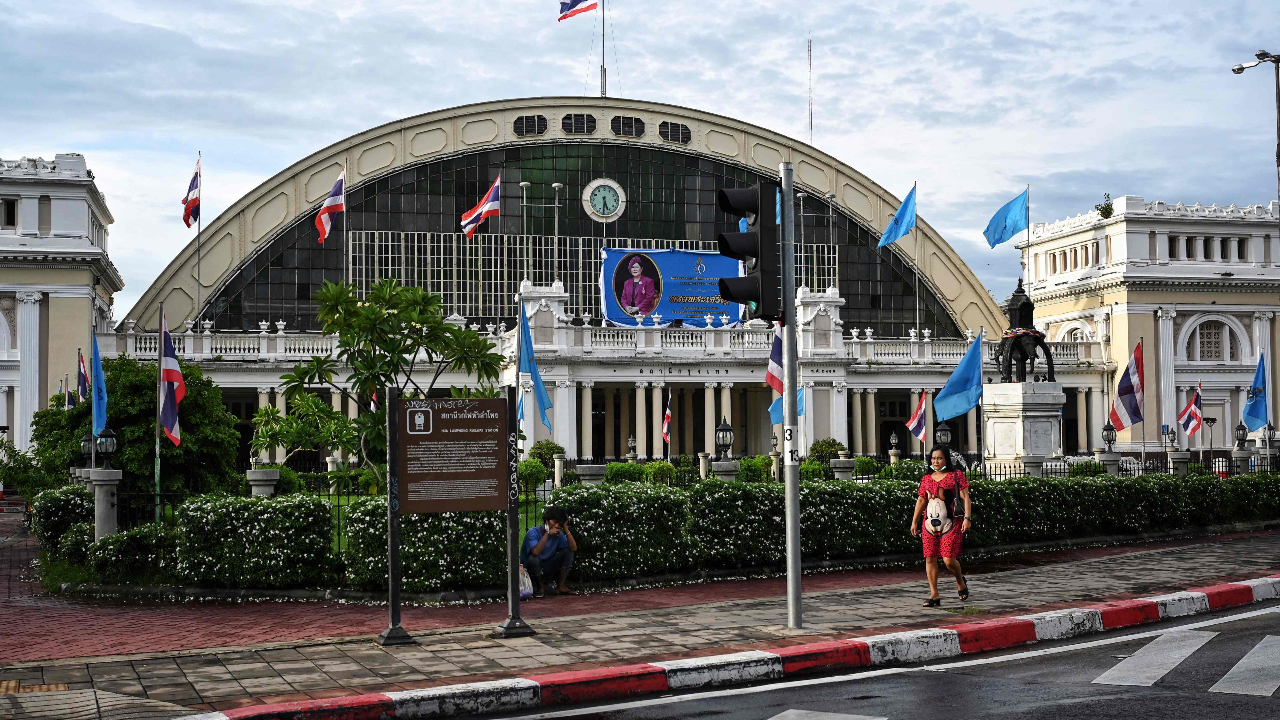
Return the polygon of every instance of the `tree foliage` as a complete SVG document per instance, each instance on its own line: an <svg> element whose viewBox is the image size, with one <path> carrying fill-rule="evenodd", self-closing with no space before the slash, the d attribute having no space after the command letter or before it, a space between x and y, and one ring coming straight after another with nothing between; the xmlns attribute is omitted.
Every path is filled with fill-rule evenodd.
<svg viewBox="0 0 1280 720"><path fill-rule="evenodd" d="M297 392L290 401L287 414L281 414L277 408L269 406L260 407L253 418L255 430L251 445L252 449L260 452L276 447L284 447L287 454L280 464L284 464L295 452L309 450L342 450L354 455L358 448L358 436L354 422L314 394L307 392Z"/></svg>
<svg viewBox="0 0 1280 720"><path fill-rule="evenodd" d="M441 297L417 287L402 286L395 280L385 279L372 286L361 301L352 285L327 282L316 292L317 316L325 333L338 336L336 358L313 357L280 378L289 397L310 387L328 386L340 391L334 380L343 363L351 370L346 380L358 398L385 397L386 388L395 387L407 397L426 397L444 372L451 370L474 376L482 386L496 381L504 357L493 351L490 341L475 330L445 322ZM362 455L373 466L386 447L384 410L380 403L376 413L367 404L355 423ZM428 374L430 380L421 384L422 374Z"/></svg>
<svg viewBox="0 0 1280 720"><path fill-rule="evenodd" d="M183 441L177 447L165 437L160 440L162 491L196 493L234 489L239 485L234 463L240 445L234 417L226 411L219 388L195 365L180 363L186 386L186 394L178 409ZM154 490L157 379L156 364L127 357L102 360L108 395L108 426L117 434L118 450L111 460L112 467L123 471L119 492L142 492ZM69 467L85 465L80 450L81 437L91 432L92 410L90 402L63 409L60 397L54 397L49 408L35 413L32 428L33 456L41 474L52 479L65 476Z"/></svg>

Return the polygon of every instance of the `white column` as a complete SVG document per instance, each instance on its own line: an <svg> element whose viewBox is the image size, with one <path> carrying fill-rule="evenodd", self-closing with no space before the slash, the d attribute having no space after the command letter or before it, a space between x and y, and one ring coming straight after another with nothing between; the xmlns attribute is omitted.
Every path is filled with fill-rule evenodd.
<svg viewBox="0 0 1280 720"><path fill-rule="evenodd" d="M830 399L830 426L833 437L848 448L851 443L848 430L847 385L846 381L833 381Z"/></svg>
<svg viewBox="0 0 1280 720"><path fill-rule="evenodd" d="M620 402L617 416L620 426L619 441L621 445L618 449L619 455L624 458L630 451L630 440L634 437L631 425L631 400L632 390L624 386L619 394Z"/></svg>
<svg viewBox="0 0 1280 720"><path fill-rule="evenodd" d="M978 407L976 406L965 413L967 432L967 439L966 448L968 453L976 453L979 451L978 440Z"/></svg>
<svg viewBox="0 0 1280 720"><path fill-rule="evenodd" d="M802 436L801 451L806 458L810 446L814 441L814 425L813 421L814 413L814 381L805 381L801 383L806 412L801 424Z"/></svg>
<svg viewBox="0 0 1280 720"><path fill-rule="evenodd" d="M864 454L864 435L865 435L862 404L863 400L863 388L851 388L852 398L852 430L850 434L851 452L856 455Z"/></svg>
<svg viewBox="0 0 1280 720"><path fill-rule="evenodd" d="M1271 321L1274 316L1274 312L1267 311L1253 313L1253 331L1255 350L1255 363L1258 356L1265 355L1267 364L1267 390L1268 418L1273 425L1280 426L1276 421L1274 412L1275 404L1274 395L1276 391L1272 386L1271 378L1275 377L1276 370L1275 359L1270 351L1271 339ZM1280 260L1273 255L1273 265Z"/></svg>
<svg viewBox="0 0 1280 720"><path fill-rule="evenodd" d="M919 404L920 399L923 392L923 388L912 388L910 396L910 412L914 413L916 408ZM914 435L909 433L911 453L913 457L923 452L923 445Z"/></svg>
<svg viewBox="0 0 1280 720"><path fill-rule="evenodd" d="M1103 406L1103 393L1096 390L1091 390L1089 394L1090 416L1090 426L1091 450L1094 448L1104 448L1105 446L1102 441L1102 428L1106 421L1104 418L1105 410Z"/></svg>
<svg viewBox="0 0 1280 720"><path fill-rule="evenodd" d="M541 425L537 405L537 401L533 390L534 385L531 379L527 378L520 379L521 397L523 408L523 419L521 423L521 429L525 438L522 442L520 456L522 460L528 458L528 453L532 445L536 440L537 426Z"/></svg>
<svg viewBox="0 0 1280 720"><path fill-rule="evenodd" d="M704 451L713 455L715 454L715 428L718 421L718 416L716 410L716 392L717 382L708 381L704 383Z"/></svg>
<svg viewBox="0 0 1280 720"><path fill-rule="evenodd" d="M287 401L282 387L278 387L274 389L275 391L275 406L283 417L287 413ZM275 454L274 461L277 463L283 463L287 450L286 448L279 446L275 448Z"/></svg>
<svg viewBox="0 0 1280 720"><path fill-rule="evenodd" d="M936 427L933 406L933 398L935 391L931 388L924 389L925 405L925 416L927 432L926 437L928 443L931 447L935 442L935 433ZM927 447L924 451L928 451Z"/></svg>
<svg viewBox="0 0 1280 720"><path fill-rule="evenodd" d="M579 406L579 412L581 421L580 444L578 457L581 461L593 457L593 424L592 420L593 406L593 381L584 381L580 383L581 389L581 396Z"/></svg>
<svg viewBox="0 0 1280 720"><path fill-rule="evenodd" d="M8 400L9 386L0 386L0 425L9 425ZM12 431L9 436L12 437Z"/></svg>
<svg viewBox="0 0 1280 720"><path fill-rule="evenodd" d="M44 293L37 291L22 291L17 293L17 344L20 362L19 379L21 392L16 397L15 417L13 437L16 448L20 451L26 451L30 445L31 424L43 391L39 386L40 346L40 302Z"/></svg>
<svg viewBox="0 0 1280 720"><path fill-rule="evenodd" d="M572 380L556 380L556 394L553 403L553 440L564 448L567 459L576 459L577 438L576 434L577 430L574 385Z"/></svg>
<svg viewBox="0 0 1280 720"><path fill-rule="evenodd" d="M639 460L647 460L649 451L649 439L648 435L649 423L647 412L647 382L635 382L636 406L635 434L636 440L636 450Z"/></svg>
<svg viewBox="0 0 1280 720"><path fill-rule="evenodd" d="M1088 440L1089 436L1088 434L1087 389L1082 387L1076 387L1077 439L1078 454L1088 454L1091 450Z"/></svg>
<svg viewBox="0 0 1280 720"><path fill-rule="evenodd" d="M1162 308L1157 311L1159 344L1159 369L1160 409L1152 428L1155 432L1157 444L1159 440L1158 434L1161 425L1173 426L1176 422L1177 410L1173 408L1175 403L1174 386L1174 333L1173 322L1176 312L1171 308Z"/></svg>
<svg viewBox="0 0 1280 720"><path fill-rule="evenodd" d="M1185 450L1192 445L1191 439L1187 437L1180 423L1175 422L1174 426L1178 434L1179 440L1179 448ZM1179 411L1186 405L1188 387L1184 386L1177 386L1177 400Z"/></svg>
<svg viewBox="0 0 1280 720"><path fill-rule="evenodd" d="M662 434L662 429L666 408L663 402L663 390L665 385L664 381L653 381L651 385L652 409L652 419L651 423L652 433L652 450L649 457L656 460L665 458L665 444Z"/></svg>
<svg viewBox="0 0 1280 720"><path fill-rule="evenodd" d="M720 398L720 410L716 418L717 427L723 419L731 425L733 424L732 401L732 382L721 383ZM727 452L731 456L734 450L730 448Z"/></svg>
<svg viewBox="0 0 1280 720"><path fill-rule="evenodd" d="M1234 393L1231 388L1227 388L1224 395L1223 408L1223 417L1219 418L1219 422L1222 427L1219 436L1226 441L1221 444L1228 447L1232 445L1235 422L1232 422Z"/></svg>
<svg viewBox="0 0 1280 720"><path fill-rule="evenodd" d="M879 450L878 437L878 416L876 402L876 388L868 388L864 390L865 410L864 414L865 430L865 452L871 455L877 455Z"/></svg>

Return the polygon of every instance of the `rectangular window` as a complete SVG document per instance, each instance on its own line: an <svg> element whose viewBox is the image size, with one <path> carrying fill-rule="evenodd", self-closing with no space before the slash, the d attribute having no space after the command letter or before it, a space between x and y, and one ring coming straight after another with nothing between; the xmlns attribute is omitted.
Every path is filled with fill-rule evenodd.
<svg viewBox="0 0 1280 720"><path fill-rule="evenodd" d="M1231 246L1232 244L1231 239L1225 237L1220 239L1220 251L1219 258L1223 261L1229 261L1232 259L1231 255Z"/></svg>
<svg viewBox="0 0 1280 720"><path fill-rule="evenodd" d="M17 199L3 199L0 203L0 229L7 230L12 230L16 229L17 212Z"/></svg>
<svg viewBox="0 0 1280 720"><path fill-rule="evenodd" d="M1215 247L1214 238L1207 236L1203 238L1204 257L1203 259L1207 261L1211 261L1215 259Z"/></svg>
<svg viewBox="0 0 1280 720"><path fill-rule="evenodd" d="M1174 235L1168 235L1168 253L1170 261L1178 259L1178 236Z"/></svg>
<svg viewBox="0 0 1280 720"><path fill-rule="evenodd" d="M1148 251L1150 262L1156 262L1158 258L1157 243L1156 233L1152 230L1149 234L1149 246Z"/></svg>
<svg viewBox="0 0 1280 720"><path fill-rule="evenodd" d="M1184 259L1191 260L1195 260L1196 258L1194 239L1193 237L1185 237L1185 248Z"/></svg>
<svg viewBox="0 0 1280 720"><path fill-rule="evenodd" d="M48 196L40 196L38 200L38 234L43 237L51 234L51 198Z"/></svg>
<svg viewBox="0 0 1280 720"><path fill-rule="evenodd" d="M1249 262L1249 238L1238 238L1238 260L1241 262Z"/></svg>

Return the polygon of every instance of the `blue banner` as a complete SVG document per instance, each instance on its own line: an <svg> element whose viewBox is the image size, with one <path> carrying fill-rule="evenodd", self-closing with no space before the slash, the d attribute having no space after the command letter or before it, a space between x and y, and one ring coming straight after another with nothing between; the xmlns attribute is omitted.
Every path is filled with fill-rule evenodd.
<svg viewBox="0 0 1280 720"><path fill-rule="evenodd" d="M601 305L605 318L613 324L625 326L647 325L667 325L679 319L686 326L706 327L706 315L713 316L712 327L722 326L720 316L727 315L730 326L740 321L740 305L724 301L719 295L718 280L722 277L736 277L742 274L742 263L714 252L675 250L637 250L602 248Z"/></svg>

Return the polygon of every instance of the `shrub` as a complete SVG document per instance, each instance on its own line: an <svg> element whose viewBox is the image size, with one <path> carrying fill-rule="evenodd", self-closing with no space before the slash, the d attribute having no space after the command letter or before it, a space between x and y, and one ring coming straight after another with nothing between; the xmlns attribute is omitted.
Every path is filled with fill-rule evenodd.
<svg viewBox="0 0 1280 720"><path fill-rule="evenodd" d="M92 523L94 519L94 503L92 494L87 488L77 485L67 485L62 487L43 491L34 497L31 503L31 511L33 520L32 531L43 549L53 552L57 552L62 535L73 525L84 522Z"/></svg>
<svg viewBox="0 0 1280 720"><path fill-rule="evenodd" d="M563 454L566 452L564 447L550 440L541 440L533 444L530 449L528 454L531 459L536 459L542 463L545 468L554 468L554 454Z"/></svg>
<svg viewBox="0 0 1280 720"><path fill-rule="evenodd" d="M1087 460L1073 465L1069 468L1068 477L1093 477L1105 474L1105 467L1097 461Z"/></svg>
<svg viewBox="0 0 1280 720"><path fill-rule="evenodd" d="M576 469L565 469L562 481L562 486L575 485L581 482Z"/></svg>
<svg viewBox="0 0 1280 720"><path fill-rule="evenodd" d="M785 548L783 484L779 483L752 483L710 480L697 484L689 493L690 513L696 519L689 532L701 550L700 559L704 567L748 567L781 562Z"/></svg>
<svg viewBox="0 0 1280 720"><path fill-rule="evenodd" d="M401 557L404 591L409 592L432 592L473 587L504 587L506 576L506 513L498 512L452 512L403 515L401 519ZM349 507L345 522L348 544L345 554L347 583L352 587L379 590L387 588L387 501L385 497L356 499Z"/></svg>
<svg viewBox="0 0 1280 720"><path fill-rule="evenodd" d="M928 466L925 462L917 460L900 460L899 462L886 465L879 473L878 478L918 482L928 470Z"/></svg>
<svg viewBox="0 0 1280 720"><path fill-rule="evenodd" d="M909 534L910 515L915 502L918 483L913 481L877 480L871 482L841 481L801 483L801 515L803 555L810 559L836 559L873 556L882 554L918 551L920 541Z"/></svg>
<svg viewBox="0 0 1280 720"><path fill-rule="evenodd" d="M884 466L875 458L863 456L858 456L855 461L854 474L862 476L869 475L878 475Z"/></svg>
<svg viewBox="0 0 1280 720"><path fill-rule="evenodd" d="M698 467L681 465L676 467L671 482L671 487L689 488L701 481L700 472Z"/></svg>
<svg viewBox="0 0 1280 720"><path fill-rule="evenodd" d="M331 512L329 503L304 493L272 498L251 498L216 495L198 496L180 505L174 512L179 535L175 573L182 582L208 586L256 588L316 586L333 570Z"/></svg>
<svg viewBox="0 0 1280 720"><path fill-rule="evenodd" d="M740 468L737 477L740 482L766 482L774 480L772 473L772 458L765 456L750 456L739 459Z"/></svg>
<svg viewBox="0 0 1280 720"><path fill-rule="evenodd" d="M550 475L548 467L535 457L518 463L518 479L522 491L527 494L532 493L544 484Z"/></svg>
<svg viewBox="0 0 1280 720"><path fill-rule="evenodd" d="M690 567L695 553L694 541L690 534L690 506L688 492L646 483L620 483L609 485L580 485L556 490L550 502L566 509L570 517L569 527L580 547L575 556L575 576L587 580L642 577L681 571Z"/></svg>
<svg viewBox="0 0 1280 720"><path fill-rule="evenodd" d="M95 528L92 522L82 522L71 525L62 536L57 547L57 555L62 559L75 564L83 565L87 563L89 547L94 543Z"/></svg>
<svg viewBox="0 0 1280 720"><path fill-rule="evenodd" d="M837 458L840 451L846 451L847 449L844 444L832 438L823 438L812 443L809 449L807 459L825 465L829 465L830 461Z"/></svg>
<svg viewBox="0 0 1280 720"><path fill-rule="evenodd" d="M681 454L678 459L677 466L683 468L696 467L696 461L694 457L688 454Z"/></svg>
<svg viewBox="0 0 1280 720"><path fill-rule="evenodd" d="M139 583L167 577L173 570L179 534L157 523L150 523L128 531L107 536L93 543L88 550L89 565L101 580L112 583L129 582Z"/></svg>
<svg viewBox="0 0 1280 720"><path fill-rule="evenodd" d="M645 480L645 471L644 466L634 463L608 463L606 469L603 481L607 483L642 482Z"/></svg>
<svg viewBox="0 0 1280 720"><path fill-rule="evenodd" d="M18 451L10 440L0 440L0 485L29 500L33 499L42 492L57 487L64 482L66 468L62 468L60 472L46 472L32 455Z"/></svg>
<svg viewBox="0 0 1280 720"><path fill-rule="evenodd" d="M662 460L658 460L644 464L645 480L648 482L666 486L670 486L675 475L676 468L670 463Z"/></svg>

